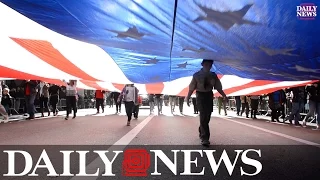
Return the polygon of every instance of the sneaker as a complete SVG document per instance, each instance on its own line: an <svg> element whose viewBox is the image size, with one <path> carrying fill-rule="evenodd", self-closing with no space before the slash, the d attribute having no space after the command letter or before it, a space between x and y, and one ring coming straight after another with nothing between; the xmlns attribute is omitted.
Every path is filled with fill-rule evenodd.
<svg viewBox="0 0 320 180"><path fill-rule="evenodd" d="M9 122L9 118L8 115L4 115L3 117L4 117L3 121L4 123L8 123Z"/></svg>
<svg viewBox="0 0 320 180"><path fill-rule="evenodd" d="M302 126L305 127L306 127L306 121L303 121Z"/></svg>
<svg viewBox="0 0 320 180"><path fill-rule="evenodd" d="M127 126L130 126L130 121L128 121L127 124Z"/></svg>
<svg viewBox="0 0 320 180"><path fill-rule="evenodd" d="M7 120L9 119L9 116L7 115L3 115L3 119L4 118L3 120Z"/></svg>
<svg viewBox="0 0 320 180"><path fill-rule="evenodd" d="M298 127L302 126L300 123L296 123L293 125L298 126L300 126Z"/></svg>
<svg viewBox="0 0 320 180"><path fill-rule="evenodd" d="M68 117L65 117L65 120L68 120Z"/></svg>

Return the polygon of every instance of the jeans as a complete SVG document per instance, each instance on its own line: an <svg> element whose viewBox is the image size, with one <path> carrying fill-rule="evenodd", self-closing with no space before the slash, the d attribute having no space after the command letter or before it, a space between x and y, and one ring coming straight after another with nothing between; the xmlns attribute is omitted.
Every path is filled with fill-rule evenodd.
<svg viewBox="0 0 320 180"><path fill-rule="evenodd" d="M137 120L139 113L139 107L141 106L137 105L134 105L133 110L134 119L135 117Z"/></svg>
<svg viewBox="0 0 320 180"><path fill-rule="evenodd" d="M220 116L221 112L221 108L223 107L225 114L227 114L226 108L226 104L225 100L224 102L222 98L218 98L218 112Z"/></svg>
<svg viewBox="0 0 320 180"><path fill-rule="evenodd" d="M242 106L241 117L244 112L246 113L246 117L250 116L249 115L249 104L247 103L242 103Z"/></svg>
<svg viewBox="0 0 320 180"><path fill-rule="evenodd" d="M9 105L4 105L4 107L8 115L12 114L10 113L10 109Z"/></svg>
<svg viewBox="0 0 320 180"><path fill-rule="evenodd" d="M319 101L316 105L317 121L317 124L320 125L320 105Z"/></svg>
<svg viewBox="0 0 320 180"><path fill-rule="evenodd" d="M129 123L131 121L133 112L134 102L132 101L128 102L125 102L125 106L126 112L128 119Z"/></svg>
<svg viewBox="0 0 320 180"><path fill-rule="evenodd" d="M237 115L240 115L241 104L241 100L236 99L236 103Z"/></svg>
<svg viewBox="0 0 320 180"><path fill-rule="evenodd" d="M304 104L303 102L293 102L292 105L292 111L290 115L289 114L289 119L291 122L294 118L296 124L299 123L300 117L301 119L300 112L303 110Z"/></svg>
<svg viewBox="0 0 320 180"><path fill-rule="evenodd" d="M150 109L150 113L153 113L154 111L154 104L155 106L154 102L149 101L151 102L149 102Z"/></svg>
<svg viewBox="0 0 320 180"><path fill-rule="evenodd" d="M69 115L73 109L74 118L75 116L76 118L77 108L77 101L75 96L66 96L66 110L67 112L66 116L69 117Z"/></svg>
<svg viewBox="0 0 320 180"><path fill-rule="evenodd" d="M163 99L159 98L157 98L156 101L158 109L158 113L162 112L160 113L162 113Z"/></svg>
<svg viewBox="0 0 320 180"><path fill-rule="evenodd" d="M20 99L18 98L16 99L15 100L15 105L14 109L19 113L20 107Z"/></svg>
<svg viewBox="0 0 320 180"><path fill-rule="evenodd" d="M29 114L31 118L34 118L35 112L35 107L34 103L36 96L36 94L33 94L26 96L26 102L28 114Z"/></svg>
<svg viewBox="0 0 320 180"><path fill-rule="evenodd" d="M197 105L199 110L200 116L199 115L200 119L199 133L201 140L209 140L210 136L210 132L209 123L211 119L211 115L213 110L213 95L212 91L210 92L197 92L196 97L197 95Z"/></svg>
<svg viewBox="0 0 320 180"><path fill-rule="evenodd" d="M97 112L99 112L100 106L101 108L104 113L104 99L102 98L96 98L96 104Z"/></svg>
<svg viewBox="0 0 320 180"><path fill-rule="evenodd" d="M40 111L43 115L44 111L44 109L48 112L50 112L48 105L49 98L47 97L45 97L41 96L40 99Z"/></svg>
<svg viewBox="0 0 320 180"><path fill-rule="evenodd" d="M309 100L309 112L304 119L304 121L306 121L311 117L313 117L317 108L317 103L315 101Z"/></svg>

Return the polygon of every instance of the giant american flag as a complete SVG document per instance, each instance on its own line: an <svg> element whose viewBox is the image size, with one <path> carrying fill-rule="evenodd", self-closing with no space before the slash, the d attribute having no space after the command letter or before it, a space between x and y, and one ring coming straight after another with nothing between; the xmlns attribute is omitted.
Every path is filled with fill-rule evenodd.
<svg viewBox="0 0 320 180"><path fill-rule="evenodd" d="M318 20L308 23L294 20L295 23L301 23L303 28L276 31L275 27L282 28L279 22L284 20L277 19L269 10L273 5L274 1L269 0L264 2L254 1L253 5L244 0L228 4L222 0L211 2L198 0L196 5L191 1L180 2L167 0L159 1L116 1L106 0L96 2L87 0L69 1L1 0L0 5L0 79L33 79L63 85L62 79L78 79L78 87L85 89L102 89L110 91L119 91L123 88L124 84L133 83L138 87L140 94L156 93L185 96L188 91L188 86L192 78L192 74L201 68L200 63L203 57L215 59L213 70L217 73L228 96L265 94L280 89L295 86L306 85L319 78L319 66L318 37L305 37L303 42L299 44L300 35L313 34L319 27ZM233 13L243 16L239 19L233 19L226 23L216 22L215 26L207 22L200 22L198 17L206 13L207 19L212 14L228 16ZM262 20L268 23L275 21L276 26L264 29L260 28ZM288 9L283 10L283 17L295 10ZM287 2L278 2L280 10ZM240 34L247 28L252 29L246 34ZM194 10L189 17L187 12L190 8ZM207 37L208 33L217 34L216 36ZM263 12L258 12L263 7L267 8ZM309 26L314 26L314 30L308 30ZM286 45L279 41L291 42ZM263 19L267 17L274 17L275 19ZM253 38L261 38L259 42ZM267 35L263 36L264 30ZM312 43L307 46L307 42Z"/></svg>

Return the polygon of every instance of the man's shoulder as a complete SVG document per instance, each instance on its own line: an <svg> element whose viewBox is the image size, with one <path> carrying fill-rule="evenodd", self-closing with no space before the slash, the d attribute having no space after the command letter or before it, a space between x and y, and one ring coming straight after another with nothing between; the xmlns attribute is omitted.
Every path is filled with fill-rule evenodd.
<svg viewBox="0 0 320 180"><path fill-rule="evenodd" d="M201 70L198 71L193 74L193 77L197 77L197 76L201 75Z"/></svg>

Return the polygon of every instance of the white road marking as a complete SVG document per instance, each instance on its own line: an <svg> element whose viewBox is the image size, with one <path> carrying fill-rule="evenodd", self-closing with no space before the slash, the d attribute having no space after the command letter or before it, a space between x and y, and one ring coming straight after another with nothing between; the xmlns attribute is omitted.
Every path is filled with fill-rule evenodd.
<svg viewBox="0 0 320 180"><path fill-rule="evenodd" d="M125 135L111 146L111 147L106 150L110 151L110 152L115 150L119 151L124 149L138 134L152 119L154 116L155 115L150 115L152 116L149 116L140 123ZM105 166L103 162L102 162L100 158L97 158L94 160L89 164L88 164L86 168L87 174L95 173L99 167L100 170L99 173L100 176L103 173ZM78 177L74 176L74 177L69 180L95 180L99 177ZM112 159L114 155L109 155L108 153L107 157L108 157L110 161ZM136 120L132 120L131 123L134 123L135 121Z"/></svg>
<svg viewBox="0 0 320 180"><path fill-rule="evenodd" d="M249 127L262 131L279 136L292 140L308 145L314 146L320 148L320 144L313 142L298 138L284 134L277 132L266 129L252 125L248 124L233 120L225 118L222 118L222 119L243 125Z"/></svg>

